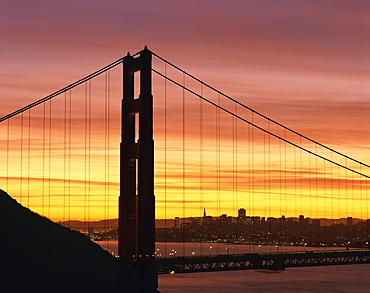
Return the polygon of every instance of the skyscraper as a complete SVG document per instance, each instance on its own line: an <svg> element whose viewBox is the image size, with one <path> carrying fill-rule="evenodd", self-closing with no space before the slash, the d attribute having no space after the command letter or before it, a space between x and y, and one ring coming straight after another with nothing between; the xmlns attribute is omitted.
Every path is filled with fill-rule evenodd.
<svg viewBox="0 0 370 293"><path fill-rule="evenodd" d="M246 210L244 208L240 208L238 211L238 218L246 218Z"/></svg>

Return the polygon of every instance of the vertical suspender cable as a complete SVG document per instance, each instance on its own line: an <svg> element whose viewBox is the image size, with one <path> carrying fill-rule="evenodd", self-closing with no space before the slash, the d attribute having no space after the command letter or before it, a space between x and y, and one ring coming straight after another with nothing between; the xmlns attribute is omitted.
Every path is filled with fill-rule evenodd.
<svg viewBox="0 0 370 293"><path fill-rule="evenodd" d="M235 182L234 189L235 187L236 204L236 208L239 209L239 201L238 194L239 196L238 187L239 187L238 182L238 172L239 174L238 166L238 121L235 117L234 123L235 127L235 136L233 142L234 140L235 145L234 154L235 152L234 158L235 162L234 177ZM238 116L238 106L235 102L235 112ZM237 247L236 252L237 254L238 252L238 246L235 247ZM238 236L236 232L235 236ZM235 252L235 248L234 246L234 250Z"/></svg>
<svg viewBox="0 0 370 293"><path fill-rule="evenodd" d="M10 156L9 157L10 148L9 150L10 138L10 121L11 120L7 119L7 136L6 159L6 190L9 194L9 158Z"/></svg>
<svg viewBox="0 0 370 293"><path fill-rule="evenodd" d="M354 207L355 203L355 192L357 189L356 185L355 184L355 174L352 173L351 176L351 185L352 189L351 187L352 201L351 199L352 205L352 211L350 211L352 216L352 217L356 217L358 215L355 215ZM353 240L352 238L351 241ZM352 235L353 237L353 234Z"/></svg>
<svg viewBox="0 0 370 293"><path fill-rule="evenodd" d="M218 238L221 238L221 225L222 227L221 219L220 214L221 216L220 203L220 161L221 157L220 150L220 110L218 106L216 109L216 162L217 182L217 203L218 223ZM218 97L217 105L220 106L220 96L218 93L217 97ZM217 254L219 254L219 242L217 242Z"/></svg>
<svg viewBox="0 0 370 293"><path fill-rule="evenodd" d="M51 166L52 158L51 160L52 150L52 100L50 100L49 103L49 132L48 143L49 141L48 148L48 216L50 219L51 215Z"/></svg>
<svg viewBox="0 0 370 293"><path fill-rule="evenodd" d="M87 111L86 128L86 161L86 189L87 205L87 209L86 214L88 225L87 224L88 230L88 236L90 233L91 226L90 219L91 196L90 193L90 137L91 131L90 133L91 128L90 125L91 121L90 117L91 105L91 79L86 82L87 96L87 103L86 107Z"/></svg>
<svg viewBox="0 0 370 293"><path fill-rule="evenodd" d="M334 173L333 167L335 167L331 164L330 163L331 168L331 172L330 172L332 177L331 184L331 189L330 187L331 193L331 221L330 220L329 224L331 223L331 229L328 231L330 232L328 241L332 242L333 238L332 239L333 232L332 227L333 229L333 221L332 221L334 218L334 183ZM331 154L331 160L332 158L332 152Z"/></svg>
<svg viewBox="0 0 370 293"><path fill-rule="evenodd" d="M314 218L318 219L319 217L318 213L319 213L318 207L319 205L319 184L321 180L320 179L322 178L318 178L319 174L320 174L318 166L318 158L316 155L315 159L316 167L315 167L317 171L316 182L315 196L316 200L315 207L316 205L316 214L315 212L316 217ZM319 236L319 225L315 224L315 225L313 228L317 236L318 234ZM316 145L316 154L317 152L317 143ZM314 223L311 222L312 225L314 225L315 221ZM316 241L317 239L318 238L314 239ZM315 230L316 227L316 232Z"/></svg>
<svg viewBox="0 0 370 293"><path fill-rule="evenodd" d="M84 147L84 154L83 158L84 164L84 211L83 232L86 233L85 235L89 236L90 232L90 224L88 221L88 209L89 205L88 186L88 142L89 120L89 95L88 80L84 84L84 133L83 137ZM86 277L88 273L86 269L83 273Z"/></svg>
<svg viewBox="0 0 370 293"><path fill-rule="evenodd" d="M298 165L297 151L301 151L296 149L298 148L294 148L294 214L291 216L296 217L297 213L297 205L298 199L297 192L298 194L297 188L298 184L297 182L299 177L297 177L302 175L298 175L299 169L297 165ZM294 230L296 236L297 234L297 230L295 225L294 224ZM290 228L291 229L292 229L291 225Z"/></svg>
<svg viewBox="0 0 370 293"><path fill-rule="evenodd" d="M247 157L248 159L246 168L247 170L247 176L248 176L247 180L248 188L248 205L244 208L246 208L246 213L250 215L250 216L254 215L254 204L252 196L253 192L252 179L252 172L253 168L252 161L253 154L252 153L252 138L251 127L248 123L247 128ZM238 219L240 220L238 236L241 237L242 233L244 230L245 225L244 221L241 220L243 219ZM237 247L237 252L238 250L238 245Z"/></svg>
<svg viewBox="0 0 370 293"><path fill-rule="evenodd" d="M66 220L66 173L67 167L66 163L67 155L67 92L65 92L64 95L64 109L63 128L63 222L67 221Z"/></svg>
<svg viewBox="0 0 370 293"><path fill-rule="evenodd" d="M20 200L23 205L22 199L23 191L23 139L24 133L23 135L24 125L24 114L22 111L21 116L21 123L20 140Z"/></svg>
<svg viewBox="0 0 370 293"><path fill-rule="evenodd" d="M323 193L324 199L323 197L324 204L324 208L323 212L324 218L324 241L321 242L325 242L327 235L326 231L327 207L327 196L328 198L327 189L327 184L328 178L327 180L327 175L325 175L323 179ZM326 161L324 161L323 164L323 173L325 174L327 174L326 169ZM325 243L321 243L321 244L323 247L324 250L325 248ZM321 222L319 226L323 226ZM330 181L330 178L329 179Z"/></svg>
<svg viewBox="0 0 370 293"><path fill-rule="evenodd" d="M344 178L345 182L345 194L346 202L345 206L346 216L347 219L349 217L348 200L348 173L349 172L345 171L345 180ZM345 165L347 168L347 160L345 157ZM348 232L348 228L349 230L348 223L346 223L347 227L347 234ZM348 239L348 234L347 237Z"/></svg>
<svg viewBox="0 0 370 293"><path fill-rule="evenodd" d="M236 196L235 189L235 117L233 116L231 117L232 127L232 139L231 137L232 149L231 151L232 155L232 195L233 199L232 202L233 210L233 214L234 214L237 208L235 194ZM232 232L235 236L235 226L233 226Z"/></svg>
<svg viewBox="0 0 370 293"><path fill-rule="evenodd" d="M266 134L264 131L263 136L263 160L262 171L259 176L263 181L263 186L264 206L264 212L266 224L266 229L267 241L269 246L269 250L271 254L271 239L270 228L271 222L268 221L269 212L269 208L267 196L268 194L267 190L266 177L266 172L267 168L266 167ZM261 177L262 174L262 179Z"/></svg>
<svg viewBox="0 0 370 293"><path fill-rule="evenodd" d="M185 119L185 113L186 115L185 106L185 89L183 88L182 91L182 142L182 155L183 153L182 161L183 159L182 166L182 181L183 187L182 185L183 193L183 221L185 221L185 192L186 194L185 187L186 189L185 180L185 176L186 178L185 171L186 170L185 163ZM185 256L185 224L184 222L182 226L183 240L183 256ZM185 74L183 74L183 86L184 88L185 86Z"/></svg>
<svg viewBox="0 0 370 293"><path fill-rule="evenodd" d="M309 189L308 193L309 199L309 216L313 215L312 214L312 182L313 182L312 173L316 175L314 176L317 176L316 170L313 170L312 167L311 158L312 158L310 154L308 157L308 169L314 171L310 174L309 179ZM306 237L307 234L305 232L305 237ZM304 237L305 241L307 241L306 240Z"/></svg>
<svg viewBox="0 0 370 293"><path fill-rule="evenodd" d="M284 210L285 214L283 215L287 216L287 198L290 190L289 188L288 179L290 183L291 181L290 168L290 166L288 170L287 161L287 147L288 147L286 143L284 143L284 162L285 168L284 166L285 171L284 173L285 191L284 198L285 208ZM286 219L284 220L283 221L284 237L283 239L285 243L286 241L287 234L286 236L287 219ZM286 139L286 131L284 128L284 136ZM289 178L287 178L288 174L289 171ZM278 141L281 142L281 140ZM283 247L284 246L280 247L283 248Z"/></svg>
<svg viewBox="0 0 370 293"><path fill-rule="evenodd" d="M338 206L336 213L334 218L341 214L340 200L341 196L341 187L340 180L341 182L340 168L338 167L336 167L337 171L337 194L335 195L337 204ZM333 235L334 237L334 232Z"/></svg>
<svg viewBox="0 0 370 293"><path fill-rule="evenodd" d="M88 202L87 219L89 223L89 228L92 229L90 222L91 214L91 181L90 177L91 173L91 125L91 106L92 102L91 95L91 79L87 81L88 93L88 107L87 118L88 116L87 125L87 192Z"/></svg>
<svg viewBox="0 0 370 293"><path fill-rule="evenodd" d="M88 113L88 204L89 202L88 211L88 220L90 223L91 219L91 126L92 118L91 120L92 106L92 82L91 78L88 82L88 90L89 88L88 95L89 106Z"/></svg>
<svg viewBox="0 0 370 293"><path fill-rule="evenodd" d="M107 189L107 197L108 195L107 201L108 199L107 206L107 215L106 219L109 220L110 218L110 157L110 139L111 115L111 108L110 110L111 104L111 73L109 69L108 74L108 85L107 106L107 110L108 114L107 121L107 152L108 150L107 159L107 180L108 184ZM109 229L109 225L108 223L108 227Z"/></svg>
<svg viewBox="0 0 370 293"><path fill-rule="evenodd" d="M233 115L232 120L232 151L233 157L232 161L233 161L232 167L233 179L233 213L237 213L236 212L239 207L238 201L237 184L237 120ZM234 220L233 227L234 227L233 231L234 237L233 236L233 240L234 242L237 234L236 224ZM237 108L238 110L237 105L238 104L234 103L234 112L238 115ZM233 248L232 253L235 252ZM236 214L236 218L237 216L239 214Z"/></svg>
<svg viewBox="0 0 370 293"><path fill-rule="evenodd" d="M254 161L255 163L254 157L255 159L254 152L254 127L248 124L248 135L250 135L249 144L250 142L250 159L249 164L250 168L250 172L248 173L251 187L250 189L250 193L249 197L253 198L252 199L252 206L250 207L252 211L252 214L255 214L255 204L256 206L255 199L255 166ZM254 122L254 114L255 113L251 112L251 120L253 124Z"/></svg>
<svg viewBox="0 0 370 293"><path fill-rule="evenodd" d="M28 148L27 161L28 159L27 168L28 168L27 172L28 178L28 182L27 187L28 185L27 196L27 207L29 207L30 197L30 179L31 175L30 174L31 150L31 109L29 109L28 114Z"/></svg>
<svg viewBox="0 0 370 293"><path fill-rule="evenodd" d="M108 77L107 75L109 71L107 72L106 72L104 76L105 80L105 84L104 93L105 91L104 100L104 225L104 230L106 234L107 235L108 235L108 211L107 196L109 183L108 176L109 172L108 165L108 114L108 88L107 81ZM104 240L105 240L105 245L107 248L108 244L107 242L108 238L109 237L106 236Z"/></svg>
<svg viewBox="0 0 370 293"><path fill-rule="evenodd" d="M200 175L199 173L200 181L200 215L202 215L202 213L205 209L204 204L204 166L203 162L204 158L203 155L204 143L203 130L204 132L203 126L204 128L203 121L204 117L203 116L203 100L199 98L199 112L200 118L199 116L200 146L200 151L199 149L200 155ZM205 237L205 222L206 220L203 213L203 216L201 224L201 234L204 239ZM200 254L203 255L203 241L200 241ZM200 88L201 96L203 96L203 86L204 85L200 84Z"/></svg>
<svg viewBox="0 0 370 293"><path fill-rule="evenodd" d="M267 166L268 176L268 184L267 190L268 198L269 204L268 202L269 209L269 213L270 217L272 216L271 205L271 165L270 167L271 161L271 137L269 134L267 137L267 154L268 154L267 158L267 162L268 168ZM273 229L276 229L273 227L273 223L271 223L271 233L272 239L274 242L275 238L274 240L275 237ZM268 120L268 130L270 133L270 123ZM273 245L273 243L272 241L271 245ZM263 171L266 172L266 170Z"/></svg>
<svg viewBox="0 0 370 293"><path fill-rule="evenodd" d="M46 131L46 103L43 103L43 130L42 135L43 139L42 146L42 215L45 215L44 208L45 203L44 199L45 195L45 149Z"/></svg>
<svg viewBox="0 0 370 293"><path fill-rule="evenodd" d="M360 193L360 201L362 204L363 196L363 190L364 186L363 185L363 180L365 180L360 177L362 176L359 176L359 179L354 182L355 186L359 185L360 190L359 195ZM363 208L361 203L360 205L360 218L362 221L363 217ZM359 167L360 171L361 172L362 172L361 168L361 164ZM354 199L354 203L356 202ZM355 209L354 207L353 205L353 209ZM357 183L358 181L358 185ZM366 192L366 190L364 191ZM366 193L364 194L366 195Z"/></svg>
<svg viewBox="0 0 370 293"><path fill-rule="evenodd" d="M287 175L290 183L293 180L294 182L294 194L296 194L296 177L293 179L291 173L292 167L295 171L295 165L294 168L290 163L288 168L287 164L288 152L287 147L289 147L288 145L284 143L284 154L286 170L285 175L285 183L286 189L285 187L286 192L285 203L285 213L286 217L289 213L288 211L291 211L288 206L289 202L288 201L288 196L290 197L291 192L293 185L293 184L290 184L290 189L287 183ZM288 219L286 219L284 223L284 232L285 237L284 241L288 243ZM294 164L296 164L296 148L293 148L294 153L293 157L294 161ZM296 213L294 213L294 216L296 216ZM288 251L286 246L286 251ZM290 153L290 157L291 159L291 155ZM289 171L289 175L287 174Z"/></svg>
<svg viewBox="0 0 370 293"><path fill-rule="evenodd" d="M337 216L339 220L340 218L340 216L343 211L345 211L341 205L341 199L343 195L343 185L344 185L342 181L343 181L342 176L343 178L342 172L343 170L338 166L337 168L338 172L338 200L337 198L338 204L338 212ZM343 171L345 172L347 171L345 170Z"/></svg>
<svg viewBox="0 0 370 293"><path fill-rule="evenodd" d="M305 179L303 174L305 174L304 169L303 163L302 152L300 152L300 163L301 169L300 186L300 214L304 213L303 212L303 189L304 179ZM300 136L300 141L299 145L302 146L302 143L301 138ZM299 241L301 240L300 238ZM301 235L300 236L301 238Z"/></svg>
<svg viewBox="0 0 370 293"><path fill-rule="evenodd" d="M365 187L366 203L367 201L366 208L366 212L365 210L366 215L366 219L370 219L369 211L370 203L370 180L365 178ZM367 221L368 233L370 233L370 221ZM370 243L369 241L368 249L370 249Z"/></svg>
<svg viewBox="0 0 370 293"><path fill-rule="evenodd" d="M71 195L72 197L71 190L71 180L72 160L72 153L71 155L72 149L72 90L69 90L69 117L68 142L68 221L70 224L71 216Z"/></svg>
<svg viewBox="0 0 370 293"><path fill-rule="evenodd" d="M278 140L279 150L279 186L280 194L279 199L280 197L279 205L280 211L280 215L282 215L282 198L283 194L282 189L283 191L282 180L282 165L283 167L282 161L281 144L281 140ZM285 237L284 224L285 224L282 220L281 223L279 223L280 234L279 241L278 245L280 245L283 240L283 235L285 241ZM286 168L286 164L284 169L285 173L287 172ZM285 191L284 195L286 196L287 194L286 188ZM283 214L286 215L286 214L287 213Z"/></svg>
<svg viewBox="0 0 370 293"><path fill-rule="evenodd" d="M87 229L86 224L87 226L87 174L87 153L88 145L87 147L88 125L88 121L87 123L88 117L88 85L86 81L85 85L84 90L84 225L84 231L85 233Z"/></svg>
<svg viewBox="0 0 370 293"><path fill-rule="evenodd" d="M167 182L167 131L167 78L166 78L164 80L164 200L165 212L164 210L165 218L165 235L164 252L164 256L168 255L167 254ZM168 77L167 76L167 64L168 63L164 62L164 71L165 77Z"/></svg>

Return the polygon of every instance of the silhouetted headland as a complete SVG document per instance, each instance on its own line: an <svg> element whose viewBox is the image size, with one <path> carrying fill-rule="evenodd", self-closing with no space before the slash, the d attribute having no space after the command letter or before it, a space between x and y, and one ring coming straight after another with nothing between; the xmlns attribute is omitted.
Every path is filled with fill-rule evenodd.
<svg viewBox="0 0 370 293"><path fill-rule="evenodd" d="M53 292L119 292L119 260L104 250L98 245L82 234L61 226L23 207L2 190L0 190L0 226L1 230L0 251L1 268L0 283L1 292ZM129 280L129 269L124 279Z"/></svg>

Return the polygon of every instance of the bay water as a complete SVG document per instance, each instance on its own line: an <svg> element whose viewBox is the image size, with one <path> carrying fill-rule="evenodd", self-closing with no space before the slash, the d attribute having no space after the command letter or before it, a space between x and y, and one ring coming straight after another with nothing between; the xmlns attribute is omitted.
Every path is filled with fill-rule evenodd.
<svg viewBox="0 0 370 293"><path fill-rule="evenodd" d="M327 292L370 293L370 264L356 264L354 265L340 265L288 268L283 272L276 274L268 274L250 270L215 272L173 274L159 275L159 291L163 293L185 293L189 292L220 293L233 293L254 292L258 293L262 292L275 293L286 292L290 293L307 292ZM290 246L273 246L243 245L220 243L166 243L158 242L156 245L156 253L159 258L165 257L229 254L261 252L273 252L306 251L319 250L317 248ZM97 241L103 248L113 253L118 254L118 241ZM321 248L331 250L340 248Z"/></svg>

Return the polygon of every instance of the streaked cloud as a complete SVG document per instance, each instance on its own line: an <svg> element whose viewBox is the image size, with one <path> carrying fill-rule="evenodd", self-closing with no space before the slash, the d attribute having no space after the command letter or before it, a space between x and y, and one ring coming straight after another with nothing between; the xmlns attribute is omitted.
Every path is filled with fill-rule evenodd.
<svg viewBox="0 0 370 293"><path fill-rule="evenodd" d="M150 49L204 81L259 112L311 138L361 161L370 162L370 131L367 126L370 122L370 89L368 81L370 76L368 1L298 1L194 1L144 0L125 2L114 0L90 2L85 0L52 2L38 1L16 1L4 0L1 5L0 18L1 54L0 79L1 117L59 89L125 55L128 50L133 53L148 45ZM160 188L165 180L161 159L166 157L169 170L166 180L174 194L181 189L182 163L179 153L182 145L189 152L185 156L187 187L194 195L198 187L193 183L204 166L204 187L214 192L217 173L214 152L218 147L227 154L219 160L222 164L223 187L230 191L233 173L229 162L236 162L231 150L232 120L225 121L218 139L214 122L216 114L215 108L204 106L204 114L199 112L199 101L187 94L186 117L182 117L182 92L174 90L168 85L168 110L164 111L164 93L161 89L155 93L156 108L155 133L158 150L156 161L158 176L157 183ZM105 97L103 77L93 82L92 130L91 140L98 146L90 150L90 141L79 140L86 132L86 114L83 109L84 88L73 90L73 121L70 128L63 121L65 114L57 112L64 107L64 96L52 103L53 131L49 141L60 142L53 150L62 151L70 133L78 151L67 165L75 167L75 173L84 172L85 156L87 148L97 160L98 167L90 180L93 186L99 186L103 167L99 165L107 154L102 152L105 118L100 115L104 107L99 101ZM294 174L291 164L285 170L277 171L275 165L268 170L262 165L269 160L260 144L267 138L262 134L252 133L247 126L238 122L239 151L238 160L241 181L238 187L248 190L247 181L251 174L256 175L254 187L263 188L267 182L263 176L269 175L270 184L279 185L281 175L288 186L294 184L297 173L304 178L302 182L306 187L314 177L319 186L335 184L334 179L322 179L330 170L324 162L316 171L310 172L303 168ZM110 154L117 157L119 146L119 110L121 69L117 67L112 74L112 105ZM14 147L8 155L0 158L20 163L21 157L17 156L17 151L30 145L42 151L41 137L50 133L43 127L42 107L31 112L36 133L30 141L21 141L11 136ZM274 150L270 156L280 161L287 160L286 152L297 156L291 148L271 139L268 147ZM349 184L356 190L368 190L359 183L350 183L351 179L340 178L337 182L342 186ZM0 126L0 139L3 151L9 138L6 126ZM24 169L9 170L10 180L17 181L20 173L28 171L23 160ZM52 165L46 155L38 153L30 161ZM254 163L260 166L247 169L249 157L242 156L253 149ZM274 127L245 112L248 121L259 122L266 129ZM20 119L10 122L10 129L19 132ZM57 166L61 167L54 175L63 171L62 161L59 157ZM64 180L56 177L50 181L58 184ZM209 160L202 168L199 163L201 159ZM184 134L181 125L181 121L187 121ZM201 148L204 152L202 159L196 151ZM284 131L279 130L279 135L289 137ZM73 179L73 184L80 184L81 179ZM242 148L241 143L249 143L248 147ZM164 113L169 124L164 125ZM179 195L170 202L176 204ZM292 193L287 189L287 200ZM193 206L196 200L188 198ZM201 123L205 131L198 130ZM164 134L168 140L164 146ZM211 99L218 99L210 93ZM157 63L162 71L164 66ZM355 193L353 199L359 199Z"/></svg>

